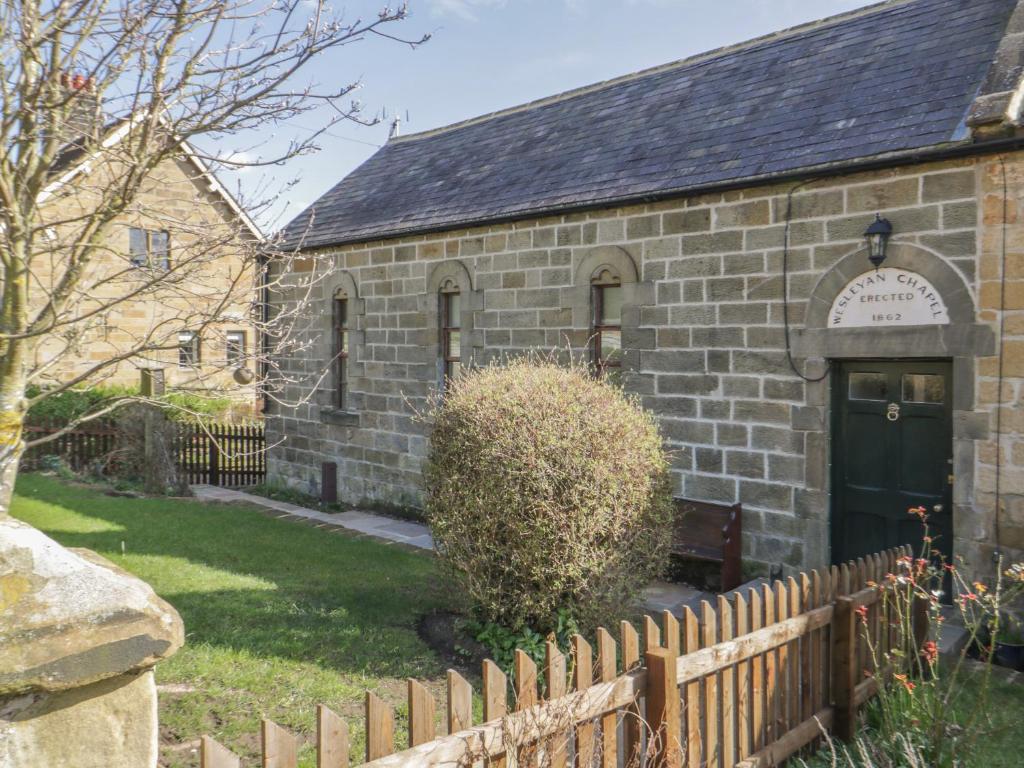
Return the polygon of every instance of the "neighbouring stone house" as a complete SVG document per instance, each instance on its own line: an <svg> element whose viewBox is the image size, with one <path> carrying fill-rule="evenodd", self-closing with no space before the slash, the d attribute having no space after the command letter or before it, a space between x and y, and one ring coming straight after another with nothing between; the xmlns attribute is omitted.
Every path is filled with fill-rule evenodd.
<svg viewBox="0 0 1024 768"><path fill-rule="evenodd" d="M103 248L84 269L81 286L65 314L76 321L47 335L32 363L37 383L48 386L74 380L107 361L124 358L88 379L90 383L133 385L140 383L140 369L160 370L168 388L218 389L255 407L255 385L239 386L231 374L239 367L252 368L257 342L252 312L255 299L252 251L262 239L259 229L188 141L181 141L176 156L162 162L145 177L131 206L113 222ZM131 169L133 120L123 119L103 123L102 107L87 78L64 76L65 86L78 92L64 129L68 139L51 170L53 179L39 202L57 258L41 254L31 261L31 312L42 308L67 269L66 248L101 203L106 189L123 184ZM149 339L158 348L139 354L127 354ZM220 322L203 323L214 313Z"/></svg>
<svg viewBox="0 0 1024 768"><path fill-rule="evenodd" d="M983 570L996 552L1024 554L1024 261L1023 3L1012 0L905 0L886 3L432 131L395 138L286 227L286 243L307 253L305 276L335 270L319 285L322 312L310 332L310 353L285 362L296 379L290 394L307 394L315 371L334 366L305 406L275 409L268 422L270 479L317 492L323 462L336 462L338 490L345 500L418 504L427 433L413 412L459 368L531 349L571 348L619 370L625 387L657 414L674 462L675 493L694 499L744 503L744 556L765 565L817 566L918 538L908 506L927 506L945 550ZM864 235L878 215L892 224L892 235L880 270L870 262Z"/></svg>

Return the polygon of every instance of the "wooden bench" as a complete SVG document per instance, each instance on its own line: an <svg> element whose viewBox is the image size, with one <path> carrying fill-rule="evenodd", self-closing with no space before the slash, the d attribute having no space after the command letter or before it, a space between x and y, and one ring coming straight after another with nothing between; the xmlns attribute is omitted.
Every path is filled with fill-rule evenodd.
<svg viewBox="0 0 1024 768"><path fill-rule="evenodd" d="M729 592L742 583L741 564L742 541L741 536L742 505L738 503L732 506L675 498L677 515L674 520L671 553L683 557L721 563L721 592Z"/></svg>

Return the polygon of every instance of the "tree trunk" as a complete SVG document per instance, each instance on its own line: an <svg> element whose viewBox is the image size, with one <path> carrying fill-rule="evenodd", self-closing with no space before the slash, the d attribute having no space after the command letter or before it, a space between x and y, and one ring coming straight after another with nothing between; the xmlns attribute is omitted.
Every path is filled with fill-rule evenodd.
<svg viewBox="0 0 1024 768"><path fill-rule="evenodd" d="M20 459L24 449L23 431L24 421L24 399L19 391L14 397L7 396L0 386L0 520L10 516L11 503Z"/></svg>
<svg viewBox="0 0 1024 768"><path fill-rule="evenodd" d="M27 408L25 395L26 377L23 362L25 357L27 342L23 340L0 343L0 521L9 516L19 462L24 450L24 425ZM3 325L14 325L5 316Z"/></svg>

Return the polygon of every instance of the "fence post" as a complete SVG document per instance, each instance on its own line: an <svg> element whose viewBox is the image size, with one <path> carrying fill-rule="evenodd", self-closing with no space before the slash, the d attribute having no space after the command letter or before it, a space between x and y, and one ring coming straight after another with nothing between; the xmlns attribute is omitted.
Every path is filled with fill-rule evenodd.
<svg viewBox="0 0 1024 768"><path fill-rule="evenodd" d="M208 450L209 452L208 470L209 476L208 483L213 486L220 486L220 474L219 465L220 451L215 430L211 427L207 433Z"/></svg>
<svg viewBox="0 0 1024 768"><path fill-rule="evenodd" d="M654 648L646 651L647 679L646 704L646 716L651 732L651 741L653 752L649 765L653 768L682 768L682 756L680 706L680 695L677 683L677 657L670 648Z"/></svg>
<svg viewBox="0 0 1024 768"><path fill-rule="evenodd" d="M162 414L153 406L146 406L143 414L144 436L144 448L145 464L144 489L149 493L164 493L166 489L160 479L157 468L160 464L159 458L157 454L157 422L158 416L162 418Z"/></svg>
<svg viewBox="0 0 1024 768"><path fill-rule="evenodd" d="M912 651L919 658L924 645L928 638L930 619L929 613L930 605L927 598L915 594L912 603L912 630L914 647ZM923 663L919 669L928 670L928 663ZM910 669L918 669L912 665Z"/></svg>
<svg viewBox="0 0 1024 768"><path fill-rule="evenodd" d="M857 618L853 598L841 596L836 599L834 616L833 639L833 688L835 700L835 716L834 729L837 736L844 741L852 741L856 733L857 709L855 695L857 680Z"/></svg>

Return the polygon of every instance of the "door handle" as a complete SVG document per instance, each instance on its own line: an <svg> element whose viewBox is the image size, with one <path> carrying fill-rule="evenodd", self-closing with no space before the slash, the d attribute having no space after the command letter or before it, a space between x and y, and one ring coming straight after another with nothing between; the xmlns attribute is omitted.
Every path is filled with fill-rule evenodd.
<svg viewBox="0 0 1024 768"><path fill-rule="evenodd" d="M937 504L933 506L933 512L936 514L941 514L944 508L942 504Z"/></svg>

